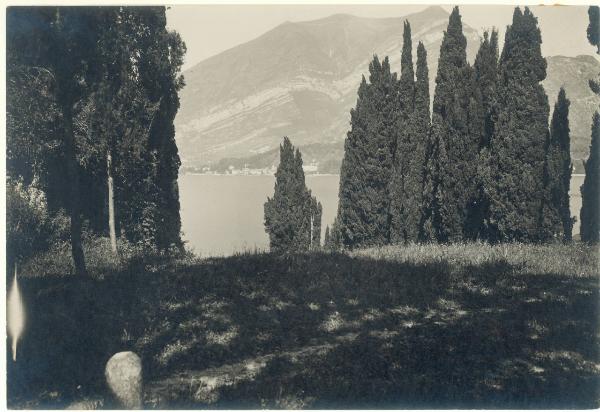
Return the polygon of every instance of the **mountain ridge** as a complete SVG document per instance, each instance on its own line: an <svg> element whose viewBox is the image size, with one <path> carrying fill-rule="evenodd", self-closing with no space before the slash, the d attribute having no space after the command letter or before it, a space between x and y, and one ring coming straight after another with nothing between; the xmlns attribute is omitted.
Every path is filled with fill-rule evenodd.
<svg viewBox="0 0 600 412"><path fill-rule="evenodd" d="M349 127L349 112L356 102L356 91L362 75L368 73L368 64L374 55L389 56L393 71L399 72L403 21L410 20L413 36L413 58L419 41L423 41L428 52L430 94L434 91L439 48L449 15L441 6L432 6L420 12L398 17L380 18L359 17L348 14L335 14L317 20L283 23L255 38L202 61L184 72L187 85L181 92L181 108L175 120L178 146L184 163L207 164L226 158L243 158L270 151L277 147L283 135L289 136L296 146L338 144L342 143ZM587 74L596 66L585 55L575 65L571 58L550 56L549 61L549 89L547 94L552 105L558 91L556 77L573 76L574 66L581 64ZM570 89L577 89L577 96L573 103L574 112L581 112L579 99L587 99L582 114L578 115L578 122L587 115L593 102L583 89L581 81L568 79ZM481 40L479 33L463 23L464 32L467 39L467 57L472 63ZM576 144L578 152L586 152L583 144ZM577 135L583 135L582 127L575 127Z"/></svg>

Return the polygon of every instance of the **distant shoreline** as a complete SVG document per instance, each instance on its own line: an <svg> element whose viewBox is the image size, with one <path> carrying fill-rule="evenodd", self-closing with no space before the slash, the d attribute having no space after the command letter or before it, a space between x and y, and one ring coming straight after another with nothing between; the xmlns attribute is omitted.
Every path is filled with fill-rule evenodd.
<svg viewBox="0 0 600 412"><path fill-rule="evenodd" d="M216 173L181 173L180 176L184 176L188 175L195 176L228 176L232 177L234 176L255 177L270 176L274 176L274 174L238 174ZM334 176L339 176L339 174L318 173L316 174L306 174L305 177L313 177ZM572 174L571 177L585 177L585 174Z"/></svg>
<svg viewBox="0 0 600 412"><path fill-rule="evenodd" d="M255 177L274 176L274 174L237 174L215 173L181 173L180 176L214 176L237 177ZM320 173L316 174L306 174L305 177L314 177L335 176L339 176L339 174L329 174L325 173L321 174Z"/></svg>

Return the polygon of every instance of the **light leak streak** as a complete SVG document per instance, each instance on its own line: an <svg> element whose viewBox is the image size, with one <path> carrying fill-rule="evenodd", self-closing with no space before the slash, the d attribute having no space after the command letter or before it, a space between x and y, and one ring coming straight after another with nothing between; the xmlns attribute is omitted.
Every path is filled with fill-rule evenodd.
<svg viewBox="0 0 600 412"><path fill-rule="evenodd" d="M11 289L8 300L8 330L12 340L12 349L13 361L16 362L17 348L18 340L24 328L25 320L25 313L17 279L17 268L15 264L15 273Z"/></svg>

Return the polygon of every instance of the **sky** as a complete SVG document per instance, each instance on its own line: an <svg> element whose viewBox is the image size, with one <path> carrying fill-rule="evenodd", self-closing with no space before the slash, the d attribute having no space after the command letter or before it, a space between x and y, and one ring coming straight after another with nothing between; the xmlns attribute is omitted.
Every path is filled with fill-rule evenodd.
<svg viewBox="0 0 600 412"><path fill-rule="evenodd" d="M270 5L177 5L171 6L167 12L167 23L170 29L178 30L186 44L188 49L183 70L187 69L201 61L237 45L251 40L287 21L293 22L320 19L334 14L343 13L363 17L399 17L423 10L429 6L421 4L400 5L386 4L382 5L334 4L329 5L317 4L294 5L290 4ZM588 23L587 6L534 6L530 8L538 19L542 34L542 53L546 56L556 55L573 56L581 54L595 55L593 46L589 45L585 32ZM463 22L482 33L486 29L496 26L500 31L500 39L503 39L505 28L511 22L514 5L460 5ZM446 10L451 11L452 5L442 5Z"/></svg>

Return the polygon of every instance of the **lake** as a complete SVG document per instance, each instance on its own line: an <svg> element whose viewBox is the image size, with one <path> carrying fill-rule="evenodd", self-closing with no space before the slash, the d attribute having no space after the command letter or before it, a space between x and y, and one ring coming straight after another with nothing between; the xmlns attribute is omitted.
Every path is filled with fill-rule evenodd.
<svg viewBox="0 0 600 412"><path fill-rule="evenodd" d="M273 196L275 176L198 175L186 174L179 177L180 196L183 237L189 247L200 256L224 256L247 250L268 250L268 239L263 226L264 204L268 196ZM339 176L335 175L306 176L306 183L323 206L322 231L322 239L326 225L331 225L337 212ZM583 182L583 175L574 175L571 184L571 214L578 217L581 206L581 200L579 188ZM579 225L577 221L573 233L579 233Z"/></svg>
<svg viewBox="0 0 600 412"><path fill-rule="evenodd" d="M179 177L181 212L183 237L189 247L201 256L229 255L246 250L262 249L267 250L269 246L268 237L264 228L264 204L269 196L273 196L275 176L203 175L186 174ZM322 175L320 176L306 176L306 184L323 206L322 229L322 239L327 224L331 225L337 212L339 175Z"/></svg>

